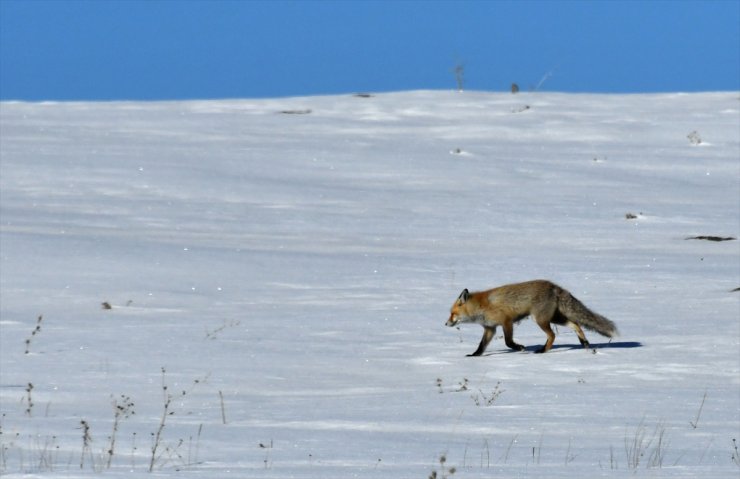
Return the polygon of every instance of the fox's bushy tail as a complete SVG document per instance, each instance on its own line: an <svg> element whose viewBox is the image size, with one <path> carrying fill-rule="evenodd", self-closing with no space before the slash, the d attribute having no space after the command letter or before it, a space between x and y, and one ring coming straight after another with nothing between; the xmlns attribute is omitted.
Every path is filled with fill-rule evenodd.
<svg viewBox="0 0 740 479"><path fill-rule="evenodd" d="M565 317L581 326L607 337L614 337L619 335L616 325L611 321L605 317L592 311L565 289L561 289L558 293L558 309Z"/></svg>

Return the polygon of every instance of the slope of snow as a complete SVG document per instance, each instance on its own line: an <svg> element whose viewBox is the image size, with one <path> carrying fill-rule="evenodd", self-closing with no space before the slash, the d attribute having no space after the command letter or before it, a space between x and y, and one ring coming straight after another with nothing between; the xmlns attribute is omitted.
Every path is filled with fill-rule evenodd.
<svg viewBox="0 0 740 479"><path fill-rule="evenodd" d="M686 240L696 236L738 237L740 233L740 96L736 93L641 95L493 94L418 91L376 95L221 101L140 103L1 103L0 108L0 471L8 477L87 476L97 471L113 477L148 477L149 463L157 476L318 478L451 476L458 477L609 477L613 476L734 477L740 470L734 439L740 439L740 292L739 241ZM584 351L571 331L562 327L550 354L532 354L546 339L536 324L523 320L514 335L528 349L511 353L497 336L483 357L469 358L483 332L479 326L444 327L450 305L464 287L474 290L535 278L551 278L618 325L622 336L610 341L586 330L594 350Z"/></svg>

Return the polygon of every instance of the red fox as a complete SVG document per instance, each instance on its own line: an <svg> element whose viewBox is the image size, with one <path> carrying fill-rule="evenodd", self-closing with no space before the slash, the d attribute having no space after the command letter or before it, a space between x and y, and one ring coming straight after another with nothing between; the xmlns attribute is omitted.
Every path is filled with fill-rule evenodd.
<svg viewBox="0 0 740 479"><path fill-rule="evenodd" d="M475 323L483 326L484 332L478 348L470 356L481 356L493 337L498 326L502 326L506 345L510 348L519 351L525 348L513 341L513 324L531 315L547 336L547 340L543 347L535 352L542 353L549 351L554 343L555 335L550 324L565 325L574 330L585 349L590 346L580 326L582 326L607 337L613 337L619 334L613 322L589 309L566 290L547 280L536 280L527 282L506 285L485 291L471 293L465 288L453 304L446 326L452 327L460 323Z"/></svg>

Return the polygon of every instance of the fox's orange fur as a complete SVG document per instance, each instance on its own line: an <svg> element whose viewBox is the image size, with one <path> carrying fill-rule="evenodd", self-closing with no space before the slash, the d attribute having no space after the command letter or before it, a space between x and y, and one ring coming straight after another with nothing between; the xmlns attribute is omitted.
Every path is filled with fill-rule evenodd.
<svg viewBox="0 0 740 479"><path fill-rule="evenodd" d="M582 345L587 348L589 344L582 330L581 326L607 337L615 337L618 333L615 324L606 318L590 310L566 290L547 280L535 280L527 282L505 285L485 291L471 293L465 288L453 305L446 325L451 327L463 323L476 323L484 327L484 333L477 350L468 356L478 356L483 353L493 337L498 326L503 327L505 343L508 347L515 350L523 350L523 346L513 341L513 327L515 323L531 315L547 336L546 344L536 352L542 353L551 349L555 336L550 324L566 325L575 331Z"/></svg>

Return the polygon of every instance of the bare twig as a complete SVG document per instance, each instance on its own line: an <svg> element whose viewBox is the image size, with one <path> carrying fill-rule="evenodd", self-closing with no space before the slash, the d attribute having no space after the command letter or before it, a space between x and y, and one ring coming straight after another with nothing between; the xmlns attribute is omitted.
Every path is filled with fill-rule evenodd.
<svg viewBox="0 0 740 479"><path fill-rule="evenodd" d="M43 317L43 315L39 315L37 319L37 322L35 327L31 334L25 341L25 354L29 354L30 350L30 345L31 341L36 335L40 333L41 329L41 324Z"/></svg>
<svg viewBox="0 0 740 479"><path fill-rule="evenodd" d="M108 456L106 468L110 468L114 452L116 440L116 434L117 434L120 421L127 418L135 413L133 409L134 404L128 396L121 395L121 400L120 404L117 399L113 401L114 417L113 429L111 434L109 447L107 452Z"/></svg>
<svg viewBox="0 0 740 479"><path fill-rule="evenodd" d="M149 473L153 470L154 465L157 458L157 451L160 447L162 436L162 432L165 426L167 417L172 414L169 410L172 400L172 396L168 391L168 387L165 382L165 376L166 372L164 367L161 368L162 374L162 387L164 396L163 411L159 426L155 434L151 450L152 454L151 455L149 467Z"/></svg>
<svg viewBox="0 0 740 479"><path fill-rule="evenodd" d="M224 401L223 394L221 390L218 391L219 394L221 410L222 422L224 425L227 424L225 412Z"/></svg>
<svg viewBox="0 0 740 479"><path fill-rule="evenodd" d="M707 396L707 392L705 391L704 395L698 410L696 417L694 421L690 421L690 425L695 429L697 428L700 416Z"/></svg>
<svg viewBox="0 0 740 479"><path fill-rule="evenodd" d="M26 414L30 417L32 414L32 409L34 405L32 398L32 394L31 393L34 388L33 384L29 382L25 390L27 394L27 403Z"/></svg>
<svg viewBox="0 0 740 479"><path fill-rule="evenodd" d="M92 442L92 438L90 432L90 427L88 422L84 420L81 420L80 423L83 430L83 444L80 461L80 469L83 469L84 465L84 461L86 453L90 453L91 463L94 468L94 464L92 464L92 452L90 448L90 443Z"/></svg>

